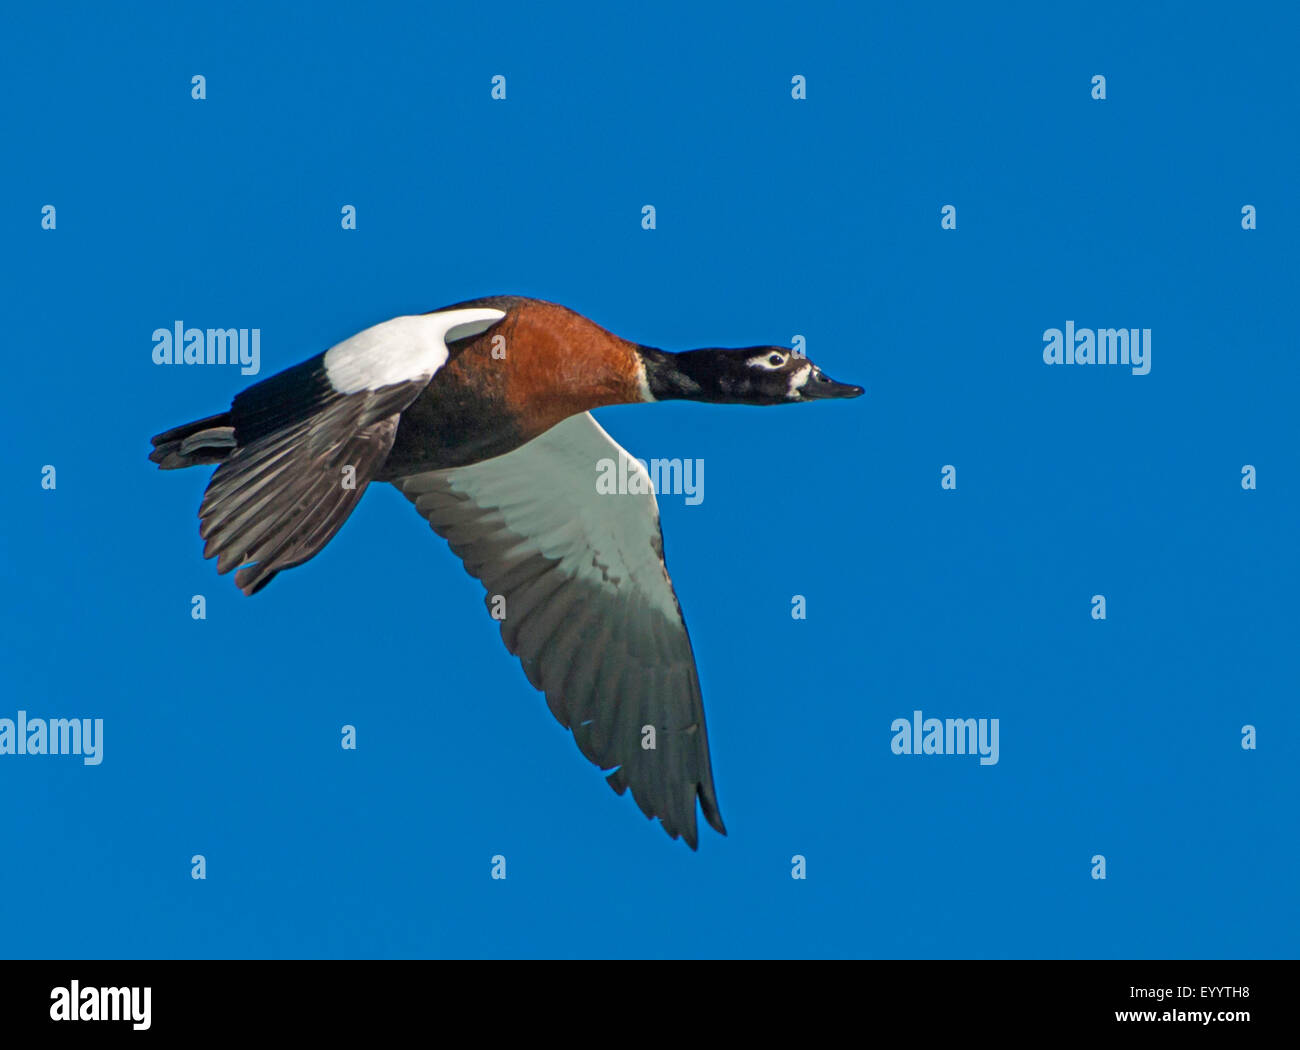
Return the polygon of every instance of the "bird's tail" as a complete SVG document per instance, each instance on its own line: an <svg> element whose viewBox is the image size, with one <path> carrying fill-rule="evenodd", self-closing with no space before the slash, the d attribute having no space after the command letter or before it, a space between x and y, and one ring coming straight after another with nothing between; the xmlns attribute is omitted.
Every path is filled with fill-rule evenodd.
<svg viewBox="0 0 1300 1050"><path fill-rule="evenodd" d="M234 452L237 446L231 412L226 412L180 426L152 437L153 448L149 458L165 470L221 463Z"/></svg>

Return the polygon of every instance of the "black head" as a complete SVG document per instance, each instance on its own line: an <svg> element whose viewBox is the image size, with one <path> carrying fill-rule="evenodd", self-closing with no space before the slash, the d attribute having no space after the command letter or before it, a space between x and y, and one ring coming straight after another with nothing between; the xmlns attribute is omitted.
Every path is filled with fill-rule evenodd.
<svg viewBox="0 0 1300 1050"><path fill-rule="evenodd" d="M767 405L794 403L833 398L854 398L864 393L863 388L834 381L824 374L814 363L784 347L757 346L737 349L699 349L672 354L646 347L639 348L650 392L656 400L685 399L710 402Z"/></svg>

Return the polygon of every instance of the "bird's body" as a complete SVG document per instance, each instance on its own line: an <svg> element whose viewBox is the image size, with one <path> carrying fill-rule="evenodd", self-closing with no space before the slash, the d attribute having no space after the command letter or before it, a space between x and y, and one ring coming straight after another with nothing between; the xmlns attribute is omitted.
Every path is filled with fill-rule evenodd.
<svg viewBox="0 0 1300 1050"><path fill-rule="evenodd" d="M636 347L561 305L515 297L491 297L446 309L501 309L505 315L492 330L466 340L401 417L392 450L378 479L390 481L415 472L460 466L504 454L529 441L565 418L598 407L644 400Z"/></svg>
<svg viewBox="0 0 1300 1050"><path fill-rule="evenodd" d="M698 676L686 628L664 561L658 511L649 477L587 414L599 406L671 399L768 404L857 396L862 389L832 382L812 363L778 346L668 353L624 340L567 308L531 298L499 296L381 323L236 395L229 411L159 434L151 458L164 469L219 463L199 510L206 553L250 595L280 572L312 558L340 528L371 480L396 484L483 585L506 644L588 758L602 767L617 792L630 787L642 811L696 847L695 799L712 825L725 834L714 791ZM624 495L601 495L595 483L599 461L617 458L644 482Z"/></svg>

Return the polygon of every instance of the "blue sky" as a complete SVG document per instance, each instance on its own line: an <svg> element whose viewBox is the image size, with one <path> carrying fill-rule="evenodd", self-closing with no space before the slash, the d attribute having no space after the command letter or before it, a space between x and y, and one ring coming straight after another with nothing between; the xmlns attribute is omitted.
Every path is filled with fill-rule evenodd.
<svg viewBox="0 0 1300 1050"><path fill-rule="evenodd" d="M0 755L3 956L1041 956L1295 956L1297 438L1294 14L1251 6L1087 4L1064 10L758 4L733 10L538 7L495 5L142 6L131 18L85 5L8 10L0 55L6 367L0 716L104 718L104 760ZM807 353L836 378L868 388L862 400L776 409L678 404L607 409L598 418L634 456L704 459L705 499L661 498L666 551L699 660L726 839L705 828L695 855L606 788L504 650L472 579L393 488L376 486L328 549L250 600L202 559L195 517L207 470L161 474L146 460L151 434L223 408L249 380L231 369L155 367L150 333L173 324L260 328L264 376L385 318L502 291L561 301L627 338L666 348L807 341ZM1043 364L1043 332L1065 326L1151 329L1152 371ZM999 719L1000 760L892 754L892 721L924 716ZM342 724L357 726L358 750L339 748ZM357 230L340 229L342 205L357 207ZM494 854L507 857L507 880L488 877Z"/></svg>

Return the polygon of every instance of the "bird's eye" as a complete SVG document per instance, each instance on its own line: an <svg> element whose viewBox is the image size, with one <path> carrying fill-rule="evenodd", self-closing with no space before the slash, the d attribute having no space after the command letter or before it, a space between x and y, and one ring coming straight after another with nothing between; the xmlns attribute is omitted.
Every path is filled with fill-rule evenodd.
<svg viewBox="0 0 1300 1050"><path fill-rule="evenodd" d="M769 363L775 366L778 366L782 364L784 360L781 355L774 354L769 357Z"/></svg>

